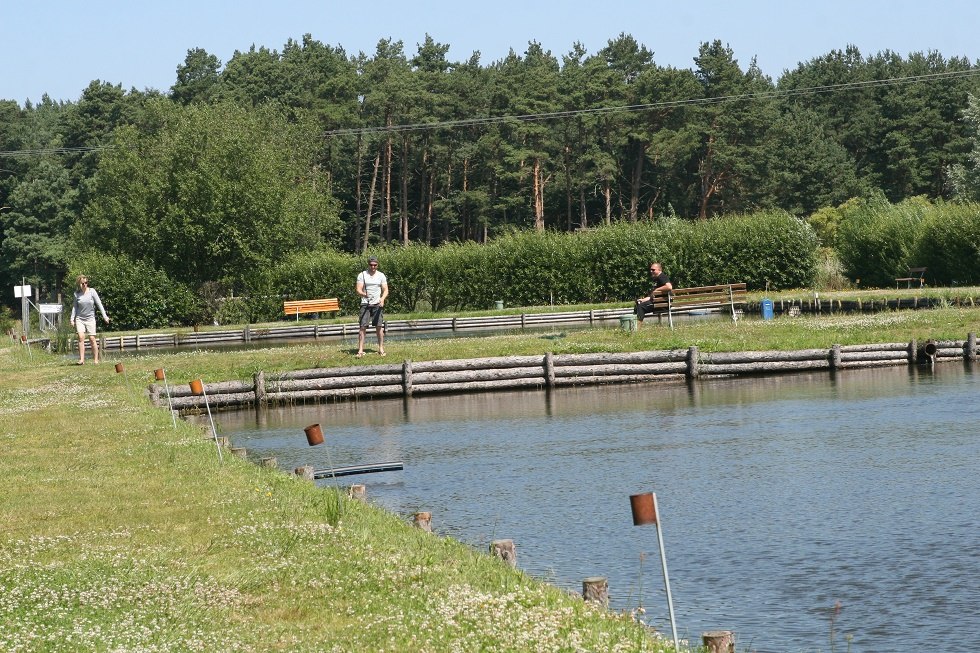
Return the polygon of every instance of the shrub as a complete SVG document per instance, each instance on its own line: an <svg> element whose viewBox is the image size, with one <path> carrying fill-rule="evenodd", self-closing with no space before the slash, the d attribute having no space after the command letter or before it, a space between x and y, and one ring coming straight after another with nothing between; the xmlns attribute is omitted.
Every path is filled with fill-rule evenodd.
<svg viewBox="0 0 980 653"><path fill-rule="evenodd" d="M90 252L79 255L69 263L67 278L71 284L80 273L88 276L92 287L97 290L115 329L141 329L188 323L190 317L200 313L199 304L194 293L184 284L174 282L163 272L142 261L135 261L121 254L109 254ZM73 298L69 293L67 310L70 315Z"/></svg>

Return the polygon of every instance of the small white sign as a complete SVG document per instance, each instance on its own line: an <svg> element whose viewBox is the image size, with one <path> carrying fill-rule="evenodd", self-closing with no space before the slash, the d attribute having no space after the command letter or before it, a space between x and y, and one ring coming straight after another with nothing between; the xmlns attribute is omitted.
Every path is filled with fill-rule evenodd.
<svg viewBox="0 0 980 653"><path fill-rule="evenodd" d="M62 311L62 305L55 303L40 303L39 306L39 310L41 314L60 314Z"/></svg>
<svg viewBox="0 0 980 653"><path fill-rule="evenodd" d="M14 287L14 294L15 298L30 297L31 293L31 285L19 285Z"/></svg>

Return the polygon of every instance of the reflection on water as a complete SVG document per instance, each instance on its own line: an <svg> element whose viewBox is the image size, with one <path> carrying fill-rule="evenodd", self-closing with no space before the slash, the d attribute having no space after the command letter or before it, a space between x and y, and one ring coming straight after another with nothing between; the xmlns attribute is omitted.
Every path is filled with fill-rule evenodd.
<svg viewBox="0 0 980 653"><path fill-rule="evenodd" d="M859 652L889 650L900 633L904 649L943 650L956 634L980 628L980 544L976 525L980 486L975 477L980 449L980 374L963 364L945 363L934 368L896 368L736 379L705 379L693 384L671 383L370 401L219 415L221 431L254 456L275 455L286 470L302 464L328 467L325 448L308 448L302 427L318 421L323 427L333 465L403 460L405 471L342 479L367 484L370 499L401 515L431 510L434 530L484 550L492 538L514 538L521 569L557 585L578 591L585 576L608 576L613 609L646 606L651 623L669 632L655 529L632 527L628 495L648 491L657 492L679 631L698 642L702 631L721 628L738 631L740 650L778 651L831 650L830 621L835 602L842 604L835 623L836 647Z"/></svg>

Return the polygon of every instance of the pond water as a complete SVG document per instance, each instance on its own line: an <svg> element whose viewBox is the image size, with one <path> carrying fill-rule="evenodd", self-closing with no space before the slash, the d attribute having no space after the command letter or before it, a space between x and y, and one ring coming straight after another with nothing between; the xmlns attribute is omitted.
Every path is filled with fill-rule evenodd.
<svg viewBox="0 0 980 653"><path fill-rule="evenodd" d="M943 363L933 368L888 368L743 379L704 379L689 385L682 382L369 401L217 415L220 431L253 457L275 455L282 469L404 461L404 471L348 477L320 483L365 483L370 500L406 518L418 510L432 511L433 530L484 550L492 539L514 539L519 567L536 577L577 592L584 577L608 577L611 609L646 608L645 620L669 636L670 628L655 527L633 527L628 495L651 491L657 494L678 632L695 643L706 630L735 630L740 651L840 651L949 650L980 630L980 479L980 369L959 363ZM321 423L327 447L308 447L302 428Z"/></svg>

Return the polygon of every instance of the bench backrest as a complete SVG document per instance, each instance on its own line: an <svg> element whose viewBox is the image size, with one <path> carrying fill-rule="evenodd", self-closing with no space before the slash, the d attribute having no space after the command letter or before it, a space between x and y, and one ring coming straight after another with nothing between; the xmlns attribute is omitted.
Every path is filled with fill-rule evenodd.
<svg viewBox="0 0 980 653"><path fill-rule="evenodd" d="M675 288L667 295L656 295L653 304L655 310L693 310L701 308L712 308L731 305L745 302L746 292L746 283L736 283L701 287L681 288Z"/></svg>
<svg viewBox="0 0 980 653"><path fill-rule="evenodd" d="M925 267L909 267L908 270L908 276L911 278L918 279L923 278L927 268Z"/></svg>
<svg viewBox="0 0 980 653"><path fill-rule="evenodd" d="M298 315L302 313L327 312L340 311L338 298L330 298L328 299L296 300L284 301L283 308L286 315Z"/></svg>

